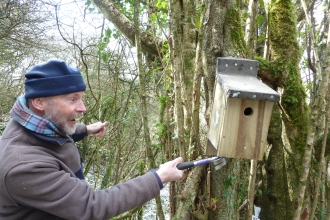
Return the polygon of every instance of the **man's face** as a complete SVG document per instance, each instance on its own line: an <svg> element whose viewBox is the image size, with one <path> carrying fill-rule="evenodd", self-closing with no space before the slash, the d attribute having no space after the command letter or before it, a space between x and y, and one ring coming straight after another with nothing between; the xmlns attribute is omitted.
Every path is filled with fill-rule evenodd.
<svg viewBox="0 0 330 220"><path fill-rule="evenodd" d="M86 110L82 100L84 93L83 91L81 92L72 93L63 95L55 96L47 98L47 106L45 109L45 113L44 117L52 122L58 129L62 133L71 135L75 132L76 128L76 119L82 116L82 115Z"/></svg>

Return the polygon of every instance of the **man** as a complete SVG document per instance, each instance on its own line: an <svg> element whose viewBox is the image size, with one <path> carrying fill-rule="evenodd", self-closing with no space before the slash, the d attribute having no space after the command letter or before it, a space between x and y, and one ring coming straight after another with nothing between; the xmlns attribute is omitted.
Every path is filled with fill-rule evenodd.
<svg viewBox="0 0 330 220"><path fill-rule="evenodd" d="M0 220L39 220L68 219L87 220L108 219L143 204L159 195L164 183L182 178L184 172L177 169L176 165L182 162L182 157L164 164L155 172L149 172L139 177L103 190L94 190L84 179L81 164L81 159L75 143L88 135L102 136L105 132L106 123L99 122L91 125L76 124L76 121L86 110L82 100L86 86L79 70L71 67L62 61L56 60L51 60L45 63L35 66L25 74L25 95L18 98L11 111L12 118L4 131L0 140Z"/></svg>

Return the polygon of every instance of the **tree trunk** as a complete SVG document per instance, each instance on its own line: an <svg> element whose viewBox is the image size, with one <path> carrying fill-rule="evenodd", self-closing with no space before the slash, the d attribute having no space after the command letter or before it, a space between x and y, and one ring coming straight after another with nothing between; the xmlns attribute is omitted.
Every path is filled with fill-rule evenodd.
<svg viewBox="0 0 330 220"><path fill-rule="evenodd" d="M311 123L308 130L307 136L306 147L304 152L303 165L298 187L296 201L295 201L297 205L294 211L294 219L298 220L307 216L312 212L311 218L314 218L314 213L313 208L315 211L314 205L305 205L304 202L309 204L309 201L306 202L305 197L305 193L309 175L310 175L311 163L314 145L314 141L318 126L320 128L320 120L324 115L324 111L320 111L320 110L324 104L325 97L328 92L329 80L329 71L323 71L321 70L317 52L315 56L316 58L317 67L316 69L318 73L317 77L318 79L318 83L316 91L315 99L312 99L310 105L311 113L310 115ZM307 12L307 8L304 0L301 1L307 18L307 24L311 25ZM320 175L324 167L322 167L324 155L321 153L319 164L320 168L319 173ZM311 31L311 36L314 47L315 41L314 33L315 32ZM316 181L316 186L318 189L320 181ZM318 198L318 190L316 190L316 202ZM309 29L313 31L313 28Z"/></svg>
<svg viewBox="0 0 330 220"><path fill-rule="evenodd" d="M198 39L196 50L196 56L194 66L195 72L193 81L192 104L192 122L190 132L189 151L191 155L190 158L195 160L198 156L203 154L203 150L200 139L200 127L201 123L200 120L201 98L201 86L203 74L202 50L203 34L204 30L203 25L199 26ZM203 23L204 19L204 15L205 11L202 10L200 19L199 24ZM204 7L205 9L205 4Z"/></svg>
<svg viewBox="0 0 330 220"><path fill-rule="evenodd" d="M246 55L248 59L253 59L254 57L255 44L256 34L256 21L258 5L258 1L254 0L250 0L249 2L248 13L248 17L246 21L245 38L246 43L247 41L247 55ZM248 190L247 202L248 204L245 219L248 220L252 219L254 208L255 186L256 177L257 169L257 164L258 164L256 160L251 160L250 171Z"/></svg>
<svg viewBox="0 0 330 220"><path fill-rule="evenodd" d="M255 191L255 187L257 168L257 160L251 160L250 171L249 182L248 189L247 204L248 202L246 217L245 219L248 220L252 219L252 217L254 209L254 203Z"/></svg>
<svg viewBox="0 0 330 220"><path fill-rule="evenodd" d="M320 157L318 167L319 165L318 170L316 178L315 185L317 186L315 189L315 195L314 200L312 204L311 214L310 215L309 220L311 220L315 219L316 216L315 215L317 205L319 201L324 201L323 199L319 200L321 187L321 184L324 185L321 181L324 180L325 176L324 169L325 171L325 157L324 157L329 127L330 114L329 107L329 102L326 107L326 111L325 128L323 136L322 145L320 153ZM320 210L324 210L324 208L325 207L320 204L320 208L321 207L324 207Z"/></svg>
<svg viewBox="0 0 330 220"><path fill-rule="evenodd" d="M299 46L298 46L296 26L296 13L295 8L291 0L281 0L271 2L269 17L269 34L273 64L276 66L276 72L280 77L279 87L283 87L283 91L280 104L281 108L282 119L284 123L284 136L288 138L288 143L285 145L287 157L291 159L286 159L288 185L290 189L289 192L293 192L292 196L296 198L302 198L304 189L303 185L307 182L299 182L299 178L301 174L303 163L302 159L306 146L309 127L309 114L306 103L306 97L300 76L298 65L300 58ZM301 215L297 207L301 207L303 201L299 199L294 201L299 203L295 203L295 217L297 218ZM305 158L309 161L311 154L306 154ZM299 183L302 187L298 190ZM305 166L310 166L308 162ZM306 176L309 172L304 172Z"/></svg>
<svg viewBox="0 0 330 220"><path fill-rule="evenodd" d="M179 74L181 74L180 78L182 93L182 101L184 109L184 126L185 148L188 161L189 160L194 160L198 156L193 155L193 151L189 151L190 132L192 127L192 116L193 94L194 84L199 82L193 80L195 80L196 71L195 66L196 49L198 37L196 29L196 11L196 5L195 1L183 0L180 8L182 16L181 18L182 34L179 38L181 40L182 50L182 55L183 69L184 71ZM179 28L177 27L172 27L171 30ZM173 38L177 37L173 33Z"/></svg>
<svg viewBox="0 0 330 220"><path fill-rule="evenodd" d="M135 30L133 22L128 19L121 11L119 7L116 5L116 1L112 0L91 0L92 3L101 11L105 18L112 22L127 38L131 43L133 45L135 45ZM142 50L154 55L158 55L158 51L157 48L160 48L162 43L158 38L154 38L151 34L146 31L141 31L140 36L141 34L141 48Z"/></svg>
<svg viewBox="0 0 330 220"><path fill-rule="evenodd" d="M324 202L328 204L330 204L330 175L329 177L330 169L330 162L328 159L327 161L326 166L326 170L325 168L327 174L325 180L325 190L326 194L325 196L326 198ZM330 211L329 213L328 208L327 208L323 210L326 210L325 219L328 220L330 219ZM329 208L329 205L328 206Z"/></svg>
<svg viewBox="0 0 330 220"><path fill-rule="evenodd" d="M282 123L280 119L280 113L278 107L274 105L272 117L270 124L273 125L269 127L268 137L267 140L269 144L270 148L268 153L266 153L265 159L265 163L262 178L262 197L260 218L269 220L290 219L292 218L292 202L290 201L287 177L288 173L285 160L285 147L282 142L281 136L282 130Z"/></svg>
<svg viewBox="0 0 330 220"><path fill-rule="evenodd" d="M144 135L144 139L146 147L146 154L148 159L149 167L156 167L152 150L150 136L148 117L147 103L146 94L147 94L146 89L146 83L145 74L142 62L142 55L140 37L139 16L139 5L140 1L139 0L135 0L134 3L134 23L136 34L135 39L137 51L137 58L139 77L140 86L141 108L141 114L143 126ZM161 203L161 200L159 196L155 198L157 209L157 215L159 219L160 220L164 220L165 218Z"/></svg>
<svg viewBox="0 0 330 220"><path fill-rule="evenodd" d="M211 106L211 102L213 102L214 92L216 61L217 57L224 57L229 56L236 57L240 57L239 45L244 41L244 37L241 33L242 27L240 15L239 16L240 10L234 10L238 7L236 1L228 0L218 0L214 1L207 1L205 4L206 10L203 25L204 25L203 44L203 66L207 89L210 99L210 103L206 103L207 112L206 113L206 119L208 122ZM237 219L238 217L237 209L240 205L241 199L238 198L243 194L241 186L241 177L242 172L241 167L242 161L238 159L232 159L228 161L228 165L217 171L213 170L211 172L211 200L214 201L214 205L210 212L209 219Z"/></svg>
<svg viewBox="0 0 330 220"><path fill-rule="evenodd" d="M175 109L176 133L178 147L180 154L186 162L187 158L186 156L187 148L185 138L185 130L184 125L185 119L183 103L182 84L185 81L181 78L185 75L184 62L183 44L182 21L182 14L183 12L181 6L180 1L170 1L169 8L171 16L170 23L170 28L172 36L170 43L170 51L171 69L173 73L174 78L174 82L175 102L174 101Z"/></svg>
<svg viewBox="0 0 330 220"><path fill-rule="evenodd" d="M255 46L256 32L256 21L258 6L258 1L256 0L249 0L248 15L248 17L246 23L245 36L245 40L247 43L247 53L246 55L248 59L253 59L254 55Z"/></svg>

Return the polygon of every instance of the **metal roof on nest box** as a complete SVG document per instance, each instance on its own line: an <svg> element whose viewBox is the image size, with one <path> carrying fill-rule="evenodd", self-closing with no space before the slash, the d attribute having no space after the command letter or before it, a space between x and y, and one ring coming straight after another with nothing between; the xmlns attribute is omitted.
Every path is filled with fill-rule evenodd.
<svg viewBox="0 0 330 220"><path fill-rule="evenodd" d="M258 62L254 60L243 59L237 58L225 58L221 57L217 59L216 79L228 97L235 98L241 98L259 100L263 100L272 102L276 102L280 100L280 95L275 91L260 81L257 77L258 66L259 66Z"/></svg>

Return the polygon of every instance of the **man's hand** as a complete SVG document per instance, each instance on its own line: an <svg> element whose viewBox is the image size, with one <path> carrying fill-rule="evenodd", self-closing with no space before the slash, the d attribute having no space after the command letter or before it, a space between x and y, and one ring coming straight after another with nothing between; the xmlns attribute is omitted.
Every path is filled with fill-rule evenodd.
<svg viewBox="0 0 330 220"><path fill-rule="evenodd" d="M183 176L184 171L182 170L178 170L176 166L183 161L182 156L171 161L169 161L161 165L160 166L160 167L156 172L160 178L163 183L174 181L182 178Z"/></svg>
<svg viewBox="0 0 330 220"><path fill-rule="evenodd" d="M87 130L87 132L89 135L98 136L103 136L105 133L106 129L105 126L109 123L107 122L96 122L98 123L91 124L86 126Z"/></svg>

